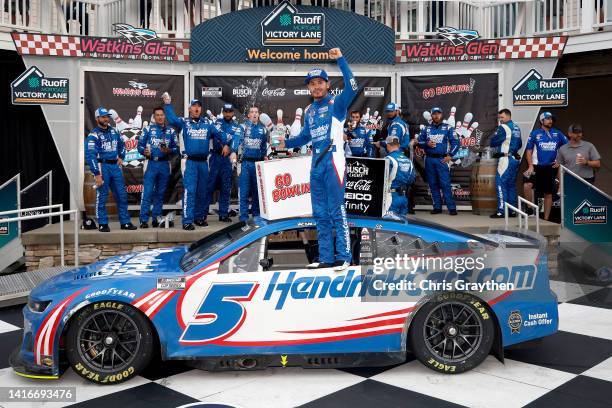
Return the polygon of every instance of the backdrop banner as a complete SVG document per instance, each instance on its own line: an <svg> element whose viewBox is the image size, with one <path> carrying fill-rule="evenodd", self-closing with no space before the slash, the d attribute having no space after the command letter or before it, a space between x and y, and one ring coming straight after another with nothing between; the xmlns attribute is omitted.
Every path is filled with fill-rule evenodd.
<svg viewBox="0 0 612 408"><path fill-rule="evenodd" d="M194 82L194 96L202 97L204 109L210 109L215 115L220 113L224 103L232 103L236 108L237 118L242 122L249 106L258 106L261 112L267 112L276 124L277 122L276 113L278 109L283 109L284 123L289 125L294 121L296 108L305 108L313 101L302 76L196 76ZM358 110L365 112L369 107L372 115L376 110L382 114L385 104L390 101L391 91L391 77L357 77L357 83L361 86L349 110ZM334 95L339 94L343 88L342 77L330 77L330 92Z"/></svg>
<svg viewBox="0 0 612 408"><path fill-rule="evenodd" d="M483 147L488 146L489 141L497 125L498 97L498 74L467 74L463 75L448 75L401 77L401 102L403 119L409 124L411 135L419 134L419 126L429 124L422 114L435 106L442 108L444 120L457 123L456 130L460 143L460 150L454 158L451 170L451 186L454 198L458 205L471 205L470 178L472 167ZM422 157L416 157L415 165L419 171L415 183L416 189L415 204L432 205L428 184L424 178L424 162ZM453 106L456 110L453 116L451 112Z"/></svg>
<svg viewBox="0 0 612 408"><path fill-rule="evenodd" d="M143 128L151 122L154 108L161 105L161 95L166 91L170 93L175 111L179 116L183 116L184 86L184 75L166 75L100 72L85 72L85 88L84 92L85 108L85 132L84 137L96 126L94 112L100 105L110 110L112 119L111 125L115 126L122 136L126 146L126 156L124 162L123 173L127 191L129 205L140 204L140 200L143 189L143 175L144 157L138 153L137 146L138 140L142 133ZM180 158L176 155L171 163L172 167L171 175L164 200L165 204L176 204L180 201L182 192L182 179L180 169Z"/></svg>

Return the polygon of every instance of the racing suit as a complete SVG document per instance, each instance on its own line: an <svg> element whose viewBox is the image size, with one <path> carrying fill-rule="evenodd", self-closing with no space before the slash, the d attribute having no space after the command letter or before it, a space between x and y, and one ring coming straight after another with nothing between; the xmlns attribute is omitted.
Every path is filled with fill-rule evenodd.
<svg viewBox="0 0 612 408"><path fill-rule="evenodd" d="M206 215L205 211L208 176L208 164L207 159L209 151L210 137L218 136L223 143L226 137L211 123L203 117L196 120L190 117L178 117L174 112L171 104L164 104L164 110L169 124L181 129L184 146L182 154L186 155L186 163L183 175L184 192L183 197L183 225L191 224L196 220L203 220Z"/></svg>
<svg viewBox="0 0 612 408"><path fill-rule="evenodd" d="M125 155L125 148L124 143L120 135L115 128L109 126L105 129L95 127L86 138L86 161L95 176L102 174L103 184L96 189L96 217L99 224L108 224L108 217L106 206L109 188L110 188L117 203L119 220L121 224L131 223L127 208L128 204L128 199L121 168L117 162L119 158L124 159Z"/></svg>
<svg viewBox="0 0 612 408"><path fill-rule="evenodd" d="M400 141L400 149L404 150L409 149L410 137L407 124L403 121L399 115L388 122L387 129L387 136L397 136ZM386 141L382 140L380 142L381 147L386 148Z"/></svg>
<svg viewBox="0 0 612 408"><path fill-rule="evenodd" d="M169 156L161 150L160 145L163 144L172 152L170 154L178 153L178 144L176 130L169 126L163 126L156 124L151 124L144 129L138 143L138 152L143 155L145 150L148 146L150 151L150 157L144 162L144 190L142 194L140 213L140 223L147 223L149 219L151 211L151 204L153 205L152 216L154 220L158 217L162 215L162 209L164 197L170 174L170 167Z"/></svg>
<svg viewBox="0 0 612 408"><path fill-rule="evenodd" d="M449 156L451 157L455 155L459 147L459 142L452 127L445 123L433 124L433 123L423 128L419 135L418 144L424 150L426 155L425 162L425 170L432 197L434 210L441 210L442 204L440 190L442 188L446 205L449 210L456 210L456 205L452 195L450 180L450 165L443 161L444 157ZM426 144L430 141L435 141L435 147L431 148Z"/></svg>
<svg viewBox="0 0 612 408"><path fill-rule="evenodd" d="M336 240L335 245L336 261L351 262L351 253L349 231L346 213L344 197L346 176L346 164L344 151L343 126L347 114L347 110L356 94L358 87L356 82L345 58L341 57L336 60L342 72L345 87L339 95L334 97L329 94L319 100L315 100L305 112L304 127L299 135L286 141L286 148L292 148L301 146L312 141L312 148L313 152L310 178L312 211L317 224L319 253L319 259L321 263L334 264L334 250L332 228L336 229Z"/></svg>
<svg viewBox="0 0 612 408"><path fill-rule="evenodd" d="M518 200L516 185L516 179L520 162L518 158L518 152L522 146L521 133L520 128L511 121L499 126L490 142L490 146L496 150L494 157L499 158L496 176L496 187L498 206L496 211L500 214L504 214L504 201L517 208Z"/></svg>
<svg viewBox="0 0 612 408"><path fill-rule="evenodd" d="M230 196L232 184L232 164L229 156L223 156L222 151L225 145L230 144L235 137L240 137L242 133L242 127L234 120L227 121L224 119L218 119L215 124L218 130L225 134L226 140L226 144L222 143L219 137L213 138L213 148L210 155L209 162L209 174L207 194L206 193L207 201L204 212L204 218L206 218L214 191L219 189L219 218L223 218L228 217Z"/></svg>
<svg viewBox="0 0 612 408"><path fill-rule="evenodd" d="M254 217L259 216L259 205L255 162L264 160L267 149L267 143L268 137L266 129L262 124L248 121L242 125L243 130L232 139L232 151L237 153L240 146L242 146L242 151L241 171L239 179L239 201L240 213L239 217L240 221L246 221L249 217L249 199L252 199L251 208L251 212Z"/></svg>
<svg viewBox="0 0 612 408"><path fill-rule="evenodd" d="M359 124L356 128L351 131L347 129L345 133L350 137L349 144L351 156L358 157L373 157L373 151L371 141L371 132L364 127Z"/></svg>
<svg viewBox="0 0 612 408"><path fill-rule="evenodd" d="M385 159L389 161L389 176L391 200L388 200L388 207L387 211L399 217L406 217L408 210L408 200L405 193L408 188L415 180L416 174L411 160L405 156L402 150L395 150L387 155Z"/></svg>
<svg viewBox="0 0 612 408"><path fill-rule="evenodd" d="M535 188L538 194L552 194L556 192L557 188L555 181L558 169L552 167L556 160L557 152L560 147L568 142L567 137L559 130L551 127L550 131L540 128L531 132L527 143L526 150L532 150L536 148L538 164L534 165L535 171Z"/></svg>

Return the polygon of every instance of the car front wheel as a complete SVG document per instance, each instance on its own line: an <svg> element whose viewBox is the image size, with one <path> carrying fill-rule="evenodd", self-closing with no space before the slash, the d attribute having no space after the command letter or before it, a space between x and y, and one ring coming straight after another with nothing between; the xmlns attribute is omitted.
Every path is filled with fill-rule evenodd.
<svg viewBox="0 0 612 408"><path fill-rule="evenodd" d="M416 358L426 366L435 371L453 374L467 371L477 366L486 358L490 351L494 340L495 332L495 324L490 310L483 301L467 293L442 293L435 296L419 309L411 324L410 333L411 346Z"/></svg>
<svg viewBox="0 0 612 408"><path fill-rule="evenodd" d="M123 382L139 374L150 362L154 349L154 338L150 322L137 310L128 304L112 301L104 301L91 304L79 311L70 325L66 338L66 351L69 362L74 371L84 378L96 383L105 384L114 384Z"/></svg>

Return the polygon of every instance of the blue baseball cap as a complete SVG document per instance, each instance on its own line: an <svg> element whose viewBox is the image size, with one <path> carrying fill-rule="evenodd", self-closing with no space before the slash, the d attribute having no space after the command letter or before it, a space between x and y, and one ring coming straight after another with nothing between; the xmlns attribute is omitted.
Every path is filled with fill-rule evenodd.
<svg viewBox="0 0 612 408"><path fill-rule="evenodd" d="M190 107L195 105L196 104L200 104L198 105L202 106L202 104L200 100L198 99L192 99L190 102Z"/></svg>
<svg viewBox="0 0 612 408"><path fill-rule="evenodd" d="M393 102L391 102L386 105L385 110L386 112L395 111L399 110L399 106L395 103Z"/></svg>
<svg viewBox="0 0 612 408"><path fill-rule="evenodd" d="M225 111L233 111L234 109L234 108L233 104L229 103L225 103L227 104L224 104L222 110Z"/></svg>
<svg viewBox="0 0 612 408"><path fill-rule="evenodd" d="M305 84L308 84L311 80L316 78L320 78L326 81L329 81L328 75L325 70L317 68L310 70L307 74L305 81Z"/></svg>
<svg viewBox="0 0 612 408"><path fill-rule="evenodd" d="M541 114L539 120L540 118L540 122L541 121L545 119L553 118L553 117L552 113L548 112L544 112L542 113Z"/></svg>
<svg viewBox="0 0 612 408"><path fill-rule="evenodd" d="M387 136L385 140L387 144L400 144L400 140L398 136L396 135L389 135L391 136Z"/></svg>
<svg viewBox="0 0 612 408"><path fill-rule="evenodd" d="M443 112L441 108L439 107L432 107L431 112L432 114L437 112L441 113Z"/></svg>
<svg viewBox="0 0 612 408"><path fill-rule="evenodd" d="M95 112L95 118L97 118L103 116L110 116L110 115L109 111L105 108L103 107L99 107Z"/></svg>

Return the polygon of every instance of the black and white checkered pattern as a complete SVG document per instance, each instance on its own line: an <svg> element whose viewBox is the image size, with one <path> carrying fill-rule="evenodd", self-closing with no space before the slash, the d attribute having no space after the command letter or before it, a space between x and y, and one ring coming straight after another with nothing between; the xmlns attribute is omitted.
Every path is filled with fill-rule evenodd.
<svg viewBox="0 0 612 408"><path fill-rule="evenodd" d="M441 27L437 29L440 36L441 36L450 42L455 46L466 44L475 39L479 38L478 32L469 30L458 30L452 27Z"/></svg>
<svg viewBox="0 0 612 408"><path fill-rule="evenodd" d="M194 402L223 403L239 407L355 407L492 407L612 407L612 286L587 279L576 284L576 279L564 279L561 272L550 284L559 297L560 331L529 348L506 350L505 365L490 356L476 369L460 375L447 375L435 373L413 359L395 367L346 369L341 370L329 369L274 368L262 371L214 373L191 369L178 362L160 363L150 368L141 376L119 385L101 386L86 382L69 369L58 381L40 382L16 376L8 366L8 353L20 343L22 325L21 306L0 310L0 383L4 386L34 386L77 386L77 405L89 408L114 406L145 407L176 407ZM0 402L3 407L23 407L28 405ZM55 403L49 406L63 406Z"/></svg>

